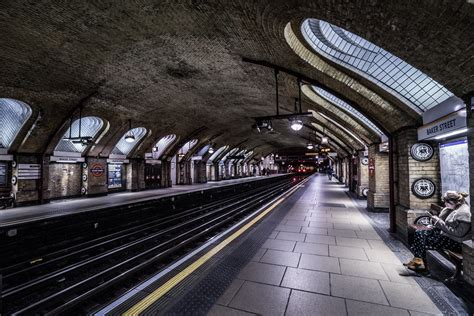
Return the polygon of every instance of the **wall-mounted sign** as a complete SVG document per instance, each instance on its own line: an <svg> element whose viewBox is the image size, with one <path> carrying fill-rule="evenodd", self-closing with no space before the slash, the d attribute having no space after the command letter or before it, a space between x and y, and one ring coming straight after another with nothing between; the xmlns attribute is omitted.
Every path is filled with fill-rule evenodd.
<svg viewBox="0 0 474 316"><path fill-rule="evenodd" d="M0 186L6 186L7 184L7 174L8 166L6 162L0 162Z"/></svg>
<svg viewBox="0 0 474 316"><path fill-rule="evenodd" d="M364 188L362 191L362 195L365 197L369 196L368 195L369 189L368 188Z"/></svg>
<svg viewBox="0 0 474 316"><path fill-rule="evenodd" d="M375 176L375 162L374 158L370 158L368 164L369 176L371 177Z"/></svg>
<svg viewBox="0 0 474 316"><path fill-rule="evenodd" d="M86 158L82 157L78 157L60 156L51 156L50 159L51 162L66 163L71 163L84 162Z"/></svg>
<svg viewBox="0 0 474 316"><path fill-rule="evenodd" d="M368 165L369 163L369 159L368 157L365 157L361 158L361 164L364 165Z"/></svg>
<svg viewBox="0 0 474 316"><path fill-rule="evenodd" d="M433 147L431 145L424 143L417 143L413 145L412 144L410 151L412 158L418 161L427 161L433 157L434 151Z"/></svg>
<svg viewBox="0 0 474 316"><path fill-rule="evenodd" d="M39 164L18 164L18 179L25 180L33 180L40 179L41 175L41 165Z"/></svg>
<svg viewBox="0 0 474 316"><path fill-rule="evenodd" d="M108 188L121 188L122 186L122 169L123 165L121 164L109 164L108 167Z"/></svg>
<svg viewBox="0 0 474 316"><path fill-rule="evenodd" d="M467 125L466 114L467 116L465 108L464 110L460 110L435 121L418 128L418 140L434 139L439 136L458 130L465 128Z"/></svg>
<svg viewBox="0 0 474 316"><path fill-rule="evenodd" d="M421 199L427 199L433 196L436 190L436 187L434 183L430 179L422 178L413 182L411 189L413 194L417 197Z"/></svg>
<svg viewBox="0 0 474 316"><path fill-rule="evenodd" d="M95 177L100 177L105 174L105 169L103 165L99 163L95 163L91 165L90 169L90 173Z"/></svg>

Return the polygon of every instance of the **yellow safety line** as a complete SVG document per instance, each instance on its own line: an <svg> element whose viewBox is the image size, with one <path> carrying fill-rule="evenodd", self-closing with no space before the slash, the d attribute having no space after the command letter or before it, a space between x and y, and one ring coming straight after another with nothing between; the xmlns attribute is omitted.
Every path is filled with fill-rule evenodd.
<svg viewBox="0 0 474 316"><path fill-rule="evenodd" d="M183 270L147 296L129 309L122 315L127 316L133 316L138 315L150 306L179 283L196 270L221 250L251 227L271 211L285 199L289 195L301 187L301 183L290 191L283 197L278 200L252 220L223 241Z"/></svg>

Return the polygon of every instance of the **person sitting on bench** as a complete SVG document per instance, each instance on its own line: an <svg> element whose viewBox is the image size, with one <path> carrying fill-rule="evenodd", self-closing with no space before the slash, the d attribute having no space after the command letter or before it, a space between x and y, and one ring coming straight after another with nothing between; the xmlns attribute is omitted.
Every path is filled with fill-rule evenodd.
<svg viewBox="0 0 474 316"><path fill-rule="evenodd" d="M409 262L404 265L408 268L417 271L422 271L426 269L425 261L426 259L426 250L431 249L437 250L444 249L451 250L457 252L461 252L461 246L463 241L471 239L471 216L470 207L465 200L468 194L454 191L448 191L443 195L443 200L445 207L438 216L431 215L431 229L423 230L416 230L413 245L410 247L415 257Z"/></svg>

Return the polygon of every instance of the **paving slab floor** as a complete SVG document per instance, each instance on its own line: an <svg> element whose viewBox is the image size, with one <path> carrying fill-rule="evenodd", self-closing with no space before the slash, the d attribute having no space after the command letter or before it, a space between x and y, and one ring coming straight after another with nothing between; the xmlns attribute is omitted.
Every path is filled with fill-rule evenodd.
<svg viewBox="0 0 474 316"><path fill-rule="evenodd" d="M411 277L401 277L398 272L403 270L402 263L382 239L366 217L361 212L345 192L343 186L329 181L325 176L317 175L306 184L305 192L293 206L287 210L287 214L250 262L241 271L210 311L209 315L382 315L438 315L442 313L415 280Z"/></svg>

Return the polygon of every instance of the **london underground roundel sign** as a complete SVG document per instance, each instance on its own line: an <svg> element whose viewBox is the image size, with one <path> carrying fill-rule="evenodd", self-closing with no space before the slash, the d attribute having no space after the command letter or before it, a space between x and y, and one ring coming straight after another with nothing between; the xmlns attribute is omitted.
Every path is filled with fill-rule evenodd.
<svg viewBox="0 0 474 316"><path fill-rule="evenodd" d="M98 177L102 176L105 172L105 169L102 164L96 163L94 165L93 163L91 167L90 168L90 172L94 177Z"/></svg>

